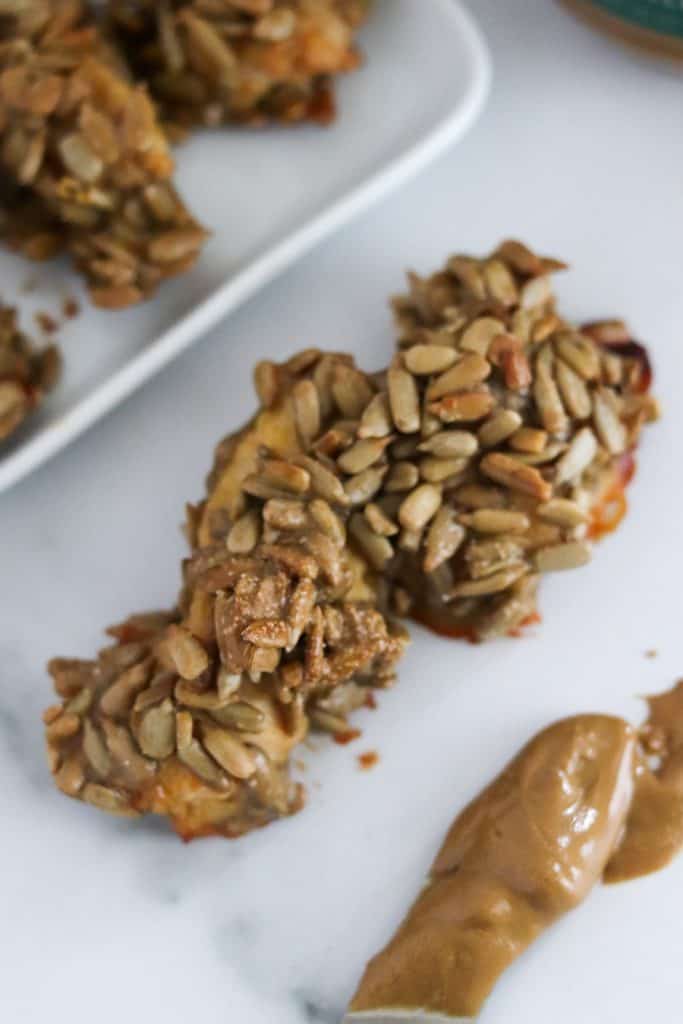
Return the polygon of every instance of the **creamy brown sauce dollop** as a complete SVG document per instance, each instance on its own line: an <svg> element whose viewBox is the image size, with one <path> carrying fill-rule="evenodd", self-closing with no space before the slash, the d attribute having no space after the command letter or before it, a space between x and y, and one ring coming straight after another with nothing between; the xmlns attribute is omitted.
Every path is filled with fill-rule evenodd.
<svg viewBox="0 0 683 1024"><path fill-rule="evenodd" d="M683 681L674 690L649 700L650 718L640 732L619 718L602 715L581 715L555 723L536 736L481 795L455 820L433 865L426 886L386 949L370 962L351 1006L351 1012L420 1010L458 1018L475 1017L500 975L546 927L580 903L601 879L612 882L650 873L666 865L683 846Z"/></svg>

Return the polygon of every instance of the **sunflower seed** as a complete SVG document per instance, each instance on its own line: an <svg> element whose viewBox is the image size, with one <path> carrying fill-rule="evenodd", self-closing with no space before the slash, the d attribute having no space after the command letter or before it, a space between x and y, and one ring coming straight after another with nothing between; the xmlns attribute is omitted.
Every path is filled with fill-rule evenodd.
<svg viewBox="0 0 683 1024"><path fill-rule="evenodd" d="M365 375L353 367L343 364L336 364L332 380L332 393L337 406L345 417L355 419L361 416L364 410L373 397L373 391Z"/></svg>
<svg viewBox="0 0 683 1024"><path fill-rule="evenodd" d="M84 801L96 807L109 813L127 817L138 817L138 812L131 805L125 794L115 789L94 783L89 783L83 788L82 797Z"/></svg>
<svg viewBox="0 0 683 1024"><path fill-rule="evenodd" d="M102 778L106 778L111 770L111 760L100 734L90 720L86 718L83 724L83 751L92 769Z"/></svg>
<svg viewBox="0 0 683 1024"><path fill-rule="evenodd" d="M415 380L410 373L397 367L391 367L388 371L387 376L388 390L391 413L397 429L402 433L416 433L420 427L420 415L418 391Z"/></svg>
<svg viewBox="0 0 683 1024"><path fill-rule="evenodd" d="M419 451L428 453L440 458L466 458L474 454L478 448L478 442L476 436L469 431L457 430L440 430L417 447Z"/></svg>
<svg viewBox="0 0 683 1024"><path fill-rule="evenodd" d="M575 501L559 498L554 498L549 501L537 506L537 514L543 519L565 528L573 528L586 522L588 518L587 514Z"/></svg>
<svg viewBox="0 0 683 1024"><path fill-rule="evenodd" d="M559 355L579 376L588 381L598 378L600 371L600 361L598 352L592 341L577 334L568 335L563 333L555 342L555 348Z"/></svg>
<svg viewBox="0 0 683 1024"><path fill-rule="evenodd" d="M428 401L434 401L453 392L472 388L486 380L491 373L491 364L482 356L474 352L463 356L461 360L444 373L430 382L427 388L426 396Z"/></svg>
<svg viewBox="0 0 683 1024"><path fill-rule="evenodd" d="M260 523L259 516L254 510L250 510L234 522L227 537L227 546L229 551L234 554L249 554L258 543L260 531Z"/></svg>
<svg viewBox="0 0 683 1024"><path fill-rule="evenodd" d="M546 431L529 427L521 427L510 437L509 442L510 447L519 452L537 454L543 451L548 440L548 435Z"/></svg>
<svg viewBox="0 0 683 1024"><path fill-rule="evenodd" d="M220 729L214 728L205 724L202 728L202 738L203 744L218 764L233 777L243 780L251 778L256 769L253 757L247 748L239 739Z"/></svg>
<svg viewBox="0 0 683 1024"><path fill-rule="evenodd" d="M311 487L311 477L307 470L290 462L276 459L266 459L262 461L261 470L266 481L276 488L296 494L306 494Z"/></svg>
<svg viewBox="0 0 683 1024"><path fill-rule="evenodd" d="M206 651L199 641L183 626L172 625L167 628L166 635L166 647L170 658L177 672L183 679L194 680L208 668L209 659Z"/></svg>
<svg viewBox="0 0 683 1024"><path fill-rule="evenodd" d="M460 522L480 533L522 533L529 529L530 521L524 513L508 510L491 508L492 509L479 509L469 514L460 516Z"/></svg>
<svg viewBox="0 0 683 1024"><path fill-rule="evenodd" d="M305 446L309 445L318 435L321 429L321 414L320 403L317 389L313 381L304 379L297 382L292 391L292 398L296 425L301 442Z"/></svg>
<svg viewBox="0 0 683 1024"><path fill-rule="evenodd" d="M564 405L572 416L577 419L586 419L591 415L592 405L590 394L582 377L578 374L564 360L558 360L555 370L556 379Z"/></svg>
<svg viewBox="0 0 683 1024"><path fill-rule="evenodd" d="M136 739L144 755L155 759L162 759L171 755L175 749L176 727L173 703L170 699L166 699L160 705L150 708L141 718L136 731Z"/></svg>
<svg viewBox="0 0 683 1024"><path fill-rule="evenodd" d="M345 472L349 474L357 474L367 469L380 459L391 439L391 437L377 439L360 439L337 459L337 465Z"/></svg>
<svg viewBox="0 0 683 1024"><path fill-rule="evenodd" d="M424 571L428 573L433 572L450 559L456 552L465 538L465 530L457 520L455 512L451 509L446 507L441 507L434 518L427 532L425 543L425 555L423 563Z"/></svg>
<svg viewBox="0 0 683 1024"><path fill-rule="evenodd" d="M459 347L464 350L476 353L482 357L486 356L490 345L494 338L505 332L505 324L501 320L491 317L481 317L471 322L460 338Z"/></svg>
<svg viewBox="0 0 683 1024"><path fill-rule="evenodd" d="M345 484L345 491L352 505L364 504L375 496L380 489L387 472L387 467L372 467L348 479Z"/></svg>
<svg viewBox="0 0 683 1024"><path fill-rule="evenodd" d="M610 399L615 394L606 388L600 387L593 394L593 421L597 435L604 446L611 454L620 454L626 449L627 435L626 429L616 413Z"/></svg>
<svg viewBox="0 0 683 1024"><path fill-rule="evenodd" d="M503 261L494 258L485 263L483 270L485 282L490 295L504 306L509 307L516 305L518 300L518 292L514 277Z"/></svg>
<svg viewBox="0 0 683 1024"><path fill-rule="evenodd" d="M193 738L187 745L182 747L178 745L177 757L184 764L200 778L216 788L223 789L229 788L229 782L216 763L206 752L200 743Z"/></svg>
<svg viewBox="0 0 683 1024"><path fill-rule="evenodd" d="M241 675L238 673L232 673L228 671L224 665L221 665L216 676L216 688L221 704L225 704L238 691L241 681Z"/></svg>
<svg viewBox="0 0 683 1024"><path fill-rule="evenodd" d="M287 649L291 651L295 647L308 623L313 612L317 597L317 590L314 584L309 579L303 579L298 582L290 599L288 614L289 637Z"/></svg>
<svg viewBox="0 0 683 1024"><path fill-rule="evenodd" d="M386 515L379 505L372 502L365 506L364 513L366 519L372 530L379 535L388 537L393 536L400 531L395 522Z"/></svg>
<svg viewBox="0 0 683 1024"><path fill-rule="evenodd" d="M576 568L588 563L591 558L591 545L583 540L539 549L534 556L534 563L537 571L544 573Z"/></svg>
<svg viewBox="0 0 683 1024"><path fill-rule="evenodd" d="M404 500L399 508L398 517L400 524L405 528L412 531L421 531L433 517L440 507L442 500L441 490L432 484L424 483L415 488Z"/></svg>
<svg viewBox="0 0 683 1024"><path fill-rule="evenodd" d="M482 419L490 413L495 404L495 399L490 393L483 391L475 391L471 392L462 392L452 395L448 395L436 402L430 404L429 409L445 423L458 422L472 422Z"/></svg>
<svg viewBox="0 0 683 1024"><path fill-rule="evenodd" d="M477 580L462 581L453 587L449 595L451 599L467 597L480 597L498 593L507 589L529 570L525 563L517 563L509 566L495 573Z"/></svg>
<svg viewBox="0 0 683 1024"><path fill-rule="evenodd" d="M598 445L594 434L588 427L584 427L575 434L566 453L561 457L556 466L555 485L559 486L580 476L592 462L598 452Z"/></svg>
<svg viewBox="0 0 683 1024"><path fill-rule="evenodd" d="M265 408L271 408L277 401L279 390L279 375L277 365L270 361L262 361L257 363L254 369L254 384L256 392L261 404Z"/></svg>
<svg viewBox="0 0 683 1024"><path fill-rule="evenodd" d="M305 527L307 522L307 507L302 501L285 499L270 499L265 504L262 511L263 519L269 526L276 530L299 530Z"/></svg>
<svg viewBox="0 0 683 1024"><path fill-rule="evenodd" d="M151 672L151 666L149 661L142 661L125 670L104 693L100 700L100 707L104 714L114 717L122 717L127 715L138 693L147 686Z"/></svg>
<svg viewBox="0 0 683 1024"><path fill-rule="evenodd" d="M79 716L75 714L59 714L61 715L48 725L46 732L46 737L49 742L54 743L74 736L81 729L81 721Z"/></svg>
<svg viewBox="0 0 683 1024"><path fill-rule="evenodd" d="M522 426L522 417L516 412L506 409L502 409L495 412L478 430L478 441L485 448L493 447L504 441L517 431Z"/></svg>
<svg viewBox="0 0 683 1024"><path fill-rule="evenodd" d="M496 487L479 484L465 484L458 488L454 496L458 505L471 508L501 508L505 506L507 501L506 494Z"/></svg>
<svg viewBox="0 0 683 1024"><path fill-rule="evenodd" d="M264 713L256 707L244 702L236 702L211 712L211 717L220 724L240 732L253 733L261 732L265 728L266 720Z"/></svg>
<svg viewBox="0 0 683 1024"><path fill-rule="evenodd" d="M412 374L420 376L427 376L444 371L454 363L457 357L454 349L439 345L419 344L413 346L404 352L403 358L406 367Z"/></svg>
<svg viewBox="0 0 683 1024"><path fill-rule="evenodd" d="M388 395L383 391L374 396L362 413L357 433L359 438L382 438L387 436L393 431Z"/></svg>
<svg viewBox="0 0 683 1024"><path fill-rule="evenodd" d="M561 435L567 428L568 421L552 371L554 361L550 345L546 344L540 351L536 359L535 376L533 391L534 397L543 426L551 434Z"/></svg>
<svg viewBox="0 0 683 1024"><path fill-rule="evenodd" d="M543 501L547 501L552 496L552 485L542 477L539 471L526 465L515 458L499 453L490 453L484 457L480 464L480 468L484 474L499 483Z"/></svg>
<svg viewBox="0 0 683 1024"><path fill-rule="evenodd" d="M348 506L349 500L339 478L332 472L315 459L305 455L295 457L296 463L306 470L309 474L313 491L322 498L334 505Z"/></svg>
<svg viewBox="0 0 683 1024"><path fill-rule="evenodd" d="M552 300L552 291L549 278L545 276L538 276L526 282L522 287L519 294L519 304L522 309L528 310L544 305Z"/></svg>
<svg viewBox="0 0 683 1024"><path fill-rule="evenodd" d="M419 480L419 470L413 463L400 461L393 464L390 469L385 481L384 486L385 491L390 493L407 491L416 486Z"/></svg>
<svg viewBox="0 0 683 1024"><path fill-rule="evenodd" d="M354 539L369 562L377 571L382 571L394 555L393 547L387 538L379 535L373 531L361 513L354 513L349 522L349 533Z"/></svg>
<svg viewBox="0 0 683 1024"><path fill-rule="evenodd" d="M442 483L447 480L460 474L465 470L468 464L468 459L443 459L430 456L421 459L419 465L420 476L424 480L430 483Z"/></svg>
<svg viewBox="0 0 683 1024"><path fill-rule="evenodd" d="M341 520L331 508L329 504L322 499L314 499L308 507L310 514L317 526L331 538L338 547L344 547L346 536L345 528Z"/></svg>

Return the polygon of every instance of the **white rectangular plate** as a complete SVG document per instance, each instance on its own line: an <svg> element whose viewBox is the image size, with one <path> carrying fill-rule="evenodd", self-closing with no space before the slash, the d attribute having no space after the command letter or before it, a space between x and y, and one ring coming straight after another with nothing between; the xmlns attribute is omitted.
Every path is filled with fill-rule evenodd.
<svg viewBox="0 0 683 1024"><path fill-rule="evenodd" d="M165 285L150 303L116 314L92 308L67 264L31 265L5 251L0 253L2 300L20 305L22 326L31 334L35 312L45 312L59 320L64 297L76 295L82 311L77 318L64 322L58 336L65 358L65 372L58 390L0 453L0 491L12 485L75 438L307 250L416 173L465 133L483 106L490 78L487 50L469 15L453 0L381 0L360 41L367 58L364 68L339 82L339 119L330 129L308 128L256 132L223 130L200 133L177 151L179 187L194 212L214 233L197 267L189 274ZM27 279L36 285L26 292Z"/></svg>

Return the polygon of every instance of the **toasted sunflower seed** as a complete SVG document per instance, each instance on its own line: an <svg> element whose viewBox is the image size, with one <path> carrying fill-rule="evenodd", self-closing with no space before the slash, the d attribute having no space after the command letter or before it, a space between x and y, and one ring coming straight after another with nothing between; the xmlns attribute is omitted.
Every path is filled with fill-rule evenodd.
<svg viewBox="0 0 683 1024"><path fill-rule="evenodd" d="M593 399L593 420L596 432L604 447L612 454L620 454L625 450L627 442L627 434L626 427L619 418L610 400L614 393L607 388L601 387L594 392Z"/></svg>
<svg viewBox="0 0 683 1024"><path fill-rule="evenodd" d="M318 498L313 500L308 507L311 516L319 528L324 532L340 547L344 546L346 535L344 526L341 520L332 509L328 503L323 499Z"/></svg>
<svg viewBox="0 0 683 1024"><path fill-rule="evenodd" d="M206 651L199 641L186 628L176 625L172 625L167 628L166 635L166 647L170 658L178 674L184 679L193 680L200 676L208 667L209 659Z"/></svg>
<svg viewBox="0 0 683 1024"><path fill-rule="evenodd" d="M384 488L388 493L401 492L409 490L416 486L419 480L419 470L413 463L401 461L393 464L390 469L384 484Z"/></svg>
<svg viewBox="0 0 683 1024"><path fill-rule="evenodd" d="M425 572L429 573L433 572L450 559L456 552L464 540L466 532L462 526L457 520L454 510L442 506L432 521L426 536L423 566Z"/></svg>
<svg viewBox="0 0 683 1024"><path fill-rule="evenodd" d="M537 454L543 451L546 445L548 439L548 435L546 431L529 427L521 427L509 438L509 446L519 452Z"/></svg>
<svg viewBox="0 0 683 1024"><path fill-rule="evenodd" d="M406 529L413 531L421 531L438 511L442 501L442 494L440 488L429 483L425 483L420 485L405 498L400 507L398 513L399 522Z"/></svg>
<svg viewBox="0 0 683 1024"><path fill-rule="evenodd" d="M571 415L577 419L586 419L591 415L592 405L590 394L582 377L578 374L566 363L562 360L558 360L555 371L558 386L565 406Z"/></svg>
<svg viewBox="0 0 683 1024"><path fill-rule="evenodd" d="M307 508L303 501L284 499L270 499L264 504L262 512L263 520L270 526L278 530L298 530L304 528L307 522ZM230 549L230 537L228 537L228 546ZM237 553L248 553L248 551L242 551Z"/></svg>
<svg viewBox="0 0 683 1024"><path fill-rule="evenodd" d="M379 535L389 537L394 535L400 531L395 522L387 516L380 506L371 502L365 506L364 513L365 517L373 531Z"/></svg>
<svg viewBox="0 0 683 1024"><path fill-rule="evenodd" d="M577 568L586 564L590 561L592 552L591 545L583 540L541 548L534 554L534 563L538 572L551 572Z"/></svg>
<svg viewBox="0 0 683 1024"><path fill-rule="evenodd" d="M420 428L420 414L418 390L415 380L411 374L398 367L392 367L388 370L387 378L390 407L393 420L399 432L404 433L416 433Z"/></svg>
<svg viewBox="0 0 683 1024"><path fill-rule="evenodd" d="M522 418L518 413L508 409L497 410L478 430L478 439L481 445L486 448L496 446L508 438L520 428L522 423Z"/></svg>
<svg viewBox="0 0 683 1024"><path fill-rule="evenodd" d="M572 529L587 522L588 516L585 510L576 502L568 499L554 498L548 502L538 505L536 511L541 518L564 528Z"/></svg>
<svg viewBox="0 0 683 1024"><path fill-rule="evenodd" d="M487 379L491 371L491 364L482 356L474 352L465 354L457 363L444 373L430 382L427 388L426 396L428 401L434 401L453 392L460 391L473 388Z"/></svg>
<svg viewBox="0 0 683 1024"><path fill-rule="evenodd" d="M373 397L373 392L366 375L353 367L342 363L337 363L334 368L332 383L332 391L336 404L344 416L353 419L359 418Z"/></svg>
<svg viewBox="0 0 683 1024"><path fill-rule="evenodd" d="M345 491L352 505L363 504L374 497L380 489L387 472L387 467L371 467L346 480Z"/></svg>
<svg viewBox="0 0 683 1024"><path fill-rule="evenodd" d="M487 391L476 391L466 392L448 395L429 405L429 410L441 419L443 423L462 422L473 422L482 419L490 413L495 404L495 398Z"/></svg>
<svg viewBox="0 0 683 1024"><path fill-rule="evenodd" d="M460 522L480 533L523 533L527 531L530 525L528 517L523 513L510 510L490 508L492 509L478 509L471 513L460 516Z"/></svg>
<svg viewBox="0 0 683 1024"><path fill-rule="evenodd" d="M575 434L568 449L558 462L555 475L555 485L559 486L567 482L574 480L582 474L591 463L597 454L598 446L595 436L590 428L584 427Z"/></svg>
<svg viewBox="0 0 683 1024"><path fill-rule="evenodd" d="M479 466L484 474L497 482L513 489L530 495L538 500L547 501L552 495L552 485L543 478L538 470L526 465L517 459L500 453L490 453L483 458Z"/></svg>
<svg viewBox="0 0 683 1024"><path fill-rule="evenodd" d="M393 425L388 397L385 392L380 392L374 396L362 413L357 433L359 438L382 438L387 436L393 431Z"/></svg>
<svg viewBox="0 0 683 1024"><path fill-rule="evenodd" d="M387 538L379 535L371 528L361 513L354 513L349 522L349 532L358 544L371 565L378 571L382 571L394 555L393 547Z"/></svg>
<svg viewBox="0 0 683 1024"><path fill-rule="evenodd" d="M453 348L431 344L419 344L411 347L404 352L403 357L406 368L413 374L420 376L428 376L435 373L439 373L452 366L457 357L456 353Z"/></svg>
<svg viewBox="0 0 683 1024"><path fill-rule="evenodd" d="M130 804L125 794L115 789L94 783L87 783L82 791L82 798L88 803L109 813L127 817L137 817L139 813Z"/></svg>
<svg viewBox="0 0 683 1024"><path fill-rule="evenodd" d="M509 566L495 573L480 579L460 582L453 587L450 593L450 599L469 597L487 596L506 590L522 576L529 571L528 566L524 563L517 563Z"/></svg>
<svg viewBox="0 0 683 1024"><path fill-rule="evenodd" d="M142 717L136 731L136 737L143 754L156 759L161 759L169 756L175 751L176 726L173 703L170 699L166 699L160 705L150 708Z"/></svg>
<svg viewBox="0 0 683 1024"><path fill-rule="evenodd" d="M367 469L380 459L391 439L391 437L377 439L373 438L358 440L336 460L338 465L347 474L357 474Z"/></svg>
<svg viewBox="0 0 683 1024"><path fill-rule="evenodd" d="M235 778L243 780L251 778L256 770L254 759L247 747L236 737L222 729L213 728L205 724L202 728L202 739L205 747L222 768Z"/></svg>
<svg viewBox="0 0 683 1024"><path fill-rule="evenodd" d="M264 459L261 466L261 471L267 482L278 489L297 494L306 494L311 487L311 477L307 470L291 462L277 459Z"/></svg>
<svg viewBox="0 0 683 1024"><path fill-rule="evenodd" d="M227 539L227 546L229 551L234 554L249 554L258 543L260 531L260 520L256 511L250 510L236 520L229 532Z"/></svg>
<svg viewBox="0 0 683 1024"><path fill-rule="evenodd" d="M438 433L433 434L429 439L419 444L418 451L426 452L439 458L466 458L474 454L478 449L477 437L468 431L458 430L443 430L439 429Z"/></svg>
<svg viewBox="0 0 683 1024"><path fill-rule="evenodd" d="M540 351L536 359L536 369L533 390L534 397L543 426L551 434L561 434L566 430L568 423L567 418L557 385L552 372L554 360L550 344L546 343Z"/></svg>
<svg viewBox="0 0 683 1024"><path fill-rule="evenodd" d="M308 472L310 478L313 491L321 497L332 504L347 506L349 501L341 481L332 471L328 469L315 459L305 455L296 456L295 462Z"/></svg>
<svg viewBox="0 0 683 1024"><path fill-rule="evenodd" d="M87 717L83 724L83 750L88 761L93 770L102 778L106 778L111 770L111 759L104 743L97 729Z"/></svg>
<svg viewBox="0 0 683 1024"><path fill-rule="evenodd" d="M318 391L313 381L304 379L297 382L292 391L295 419L299 436L303 445L309 445L320 433L321 425L321 412Z"/></svg>
<svg viewBox="0 0 683 1024"><path fill-rule="evenodd" d="M477 353L481 356L486 356L490 345L495 337L505 332L505 325L501 320L491 317L481 317L471 322L462 335L459 344L461 349Z"/></svg>
<svg viewBox="0 0 683 1024"><path fill-rule="evenodd" d="M600 372L600 360L598 351L592 341L577 334L563 334L555 342L556 350L561 357L579 376L588 381L597 379Z"/></svg>
<svg viewBox="0 0 683 1024"><path fill-rule="evenodd" d="M468 465L468 459L443 459L430 456L421 459L419 465L420 475L422 479L430 483L438 484L447 481L452 485L453 478L459 478Z"/></svg>

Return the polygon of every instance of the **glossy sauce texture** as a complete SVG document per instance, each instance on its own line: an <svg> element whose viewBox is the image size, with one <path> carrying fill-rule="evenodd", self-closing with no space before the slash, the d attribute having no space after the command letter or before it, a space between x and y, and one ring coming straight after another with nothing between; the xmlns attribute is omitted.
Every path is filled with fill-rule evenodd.
<svg viewBox="0 0 683 1024"><path fill-rule="evenodd" d="M463 1018L476 1016L501 973L554 921L579 904L601 878L614 882L663 868L683 845L683 682L672 691L650 700L650 719L640 734L624 720L604 715L583 715L557 722L536 736L485 791L456 819L432 867L426 886L388 947L370 962L351 1007L352 1012L419 1010ZM656 768L649 764L656 754Z"/></svg>

